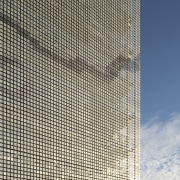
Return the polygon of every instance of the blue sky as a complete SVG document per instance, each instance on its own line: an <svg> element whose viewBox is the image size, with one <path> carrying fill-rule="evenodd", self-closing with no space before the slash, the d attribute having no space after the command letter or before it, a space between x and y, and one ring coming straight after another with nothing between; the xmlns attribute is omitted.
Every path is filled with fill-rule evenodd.
<svg viewBox="0 0 180 180"><path fill-rule="evenodd" d="M150 118L154 115L159 114L164 118L173 112L180 112L180 95L179 97L180 89L180 0L141 0L141 93L141 107L142 123L144 123Z"/></svg>
<svg viewBox="0 0 180 180"><path fill-rule="evenodd" d="M180 0L141 0L141 179L152 180L180 180L180 102L180 28Z"/></svg>

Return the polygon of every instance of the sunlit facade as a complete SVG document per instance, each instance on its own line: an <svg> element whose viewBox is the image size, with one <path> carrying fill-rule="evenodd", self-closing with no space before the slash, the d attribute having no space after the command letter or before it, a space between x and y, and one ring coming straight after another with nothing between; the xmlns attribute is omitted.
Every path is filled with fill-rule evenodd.
<svg viewBox="0 0 180 180"><path fill-rule="evenodd" d="M0 179L15 180L36 180L76 180L139 180L139 109L140 97L139 90L140 86L139 55L139 0L36 0L0 0L0 121Z"/></svg>

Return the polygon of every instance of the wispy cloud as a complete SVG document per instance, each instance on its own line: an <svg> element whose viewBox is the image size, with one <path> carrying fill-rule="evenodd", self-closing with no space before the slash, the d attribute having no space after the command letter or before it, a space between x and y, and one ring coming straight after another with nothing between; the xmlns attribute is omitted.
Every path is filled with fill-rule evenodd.
<svg viewBox="0 0 180 180"><path fill-rule="evenodd" d="M179 180L180 178L180 113L172 113L167 121L160 121L160 118L157 116L153 118L148 122L141 127L141 179L144 180Z"/></svg>

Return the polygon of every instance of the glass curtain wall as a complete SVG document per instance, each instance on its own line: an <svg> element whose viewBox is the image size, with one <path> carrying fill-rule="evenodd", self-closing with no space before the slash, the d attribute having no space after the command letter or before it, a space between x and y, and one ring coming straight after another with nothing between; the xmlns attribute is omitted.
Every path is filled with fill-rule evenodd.
<svg viewBox="0 0 180 180"><path fill-rule="evenodd" d="M139 0L30 0L0 0L0 179L15 180L27 179L32 180L39 179L46 180L118 180L134 180L139 179L139 65Z"/></svg>

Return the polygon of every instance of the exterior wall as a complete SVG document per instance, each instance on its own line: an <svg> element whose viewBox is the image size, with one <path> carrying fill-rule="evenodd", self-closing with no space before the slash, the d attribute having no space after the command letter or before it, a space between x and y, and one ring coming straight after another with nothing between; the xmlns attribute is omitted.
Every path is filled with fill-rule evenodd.
<svg viewBox="0 0 180 180"><path fill-rule="evenodd" d="M139 0L65 0L61 1L53 0L20 0L0 0L0 98L1 102L0 109L0 178L9 180L30 179L50 179L55 180L59 179L106 180L114 179L131 180L139 179L139 61Z"/></svg>

